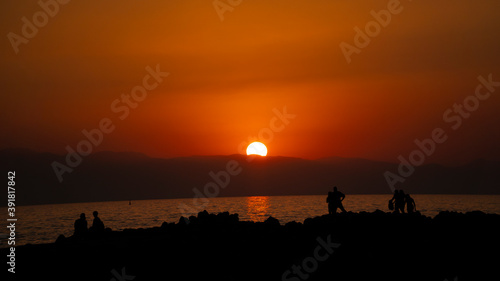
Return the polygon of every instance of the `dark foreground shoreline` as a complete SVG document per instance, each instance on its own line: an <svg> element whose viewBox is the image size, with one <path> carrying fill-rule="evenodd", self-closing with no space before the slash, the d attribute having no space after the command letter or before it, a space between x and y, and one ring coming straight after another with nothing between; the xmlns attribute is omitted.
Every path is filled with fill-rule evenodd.
<svg viewBox="0 0 500 281"><path fill-rule="evenodd" d="M159 227L144 229L128 229L121 231L108 231L99 236L90 236L83 239L59 237L55 243L16 247L16 274L8 273L9 264L4 263L3 276L7 276L9 280L133 280L367 280L488 280L496 280L500 275L500 215L483 213L478 211L469 213L443 212L432 218L418 214L391 214L378 210L374 212L349 213L308 218L302 223L291 222L283 225L271 217L264 222L239 221L237 214L221 213L216 215L201 211L197 217L181 218L178 223L164 223ZM5 258L9 254L8 249L1 249L0 254Z"/></svg>

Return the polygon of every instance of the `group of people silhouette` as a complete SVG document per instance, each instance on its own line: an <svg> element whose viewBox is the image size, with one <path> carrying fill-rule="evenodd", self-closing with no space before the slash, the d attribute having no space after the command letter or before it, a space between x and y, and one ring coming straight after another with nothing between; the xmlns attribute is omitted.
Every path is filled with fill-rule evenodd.
<svg viewBox="0 0 500 281"><path fill-rule="evenodd" d="M409 195L411 194L405 194L403 190L395 190L394 193L393 197L389 202L389 209L394 211L394 213L405 213L405 204L408 213L412 213L416 212L416 205L414 199Z"/></svg>
<svg viewBox="0 0 500 281"><path fill-rule="evenodd" d="M416 212L416 205L414 200L409 194L405 194L403 190L395 190L393 197L389 202L389 209L396 213L405 213L405 204L408 213L412 213ZM333 192L328 192L328 195L326 201L328 204L328 213L332 215L336 213L339 208L344 214L346 211L342 203L346 196L341 192L337 190L339 189L335 186L333 189Z"/></svg>
<svg viewBox="0 0 500 281"><path fill-rule="evenodd" d="M81 213L80 218L76 220L75 219L74 228L74 236L76 236L81 237L86 235L89 233L93 233L98 234L103 233L105 229L104 224L100 218L98 216L98 212L94 210L93 215L94 217L92 225L89 229L88 227L86 218L85 213Z"/></svg>
<svg viewBox="0 0 500 281"><path fill-rule="evenodd" d="M105 229L104 224L98 216L98 211L93 212L94 219L91 227L89 229L86 218L85 213L81 213L80 218L74 221L74 236L81 237L91 233L98 234L103 233ZM405 213L405 204L408 213L412 213L416 212L416 205L414 199L409 194L405 194L403 190L395 190L393 197L389 201L389 209L396 213ZM346 211L342 203L346 196L335 186L332 192L328 192L328 195L326 201L328 204L328 213L331 215L336 214L339 208L344 214Z"/></svg>

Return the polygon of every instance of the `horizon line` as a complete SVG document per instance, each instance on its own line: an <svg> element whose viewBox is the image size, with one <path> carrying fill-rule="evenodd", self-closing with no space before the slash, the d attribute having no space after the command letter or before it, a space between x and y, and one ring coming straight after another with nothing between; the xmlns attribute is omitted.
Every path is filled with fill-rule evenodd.
<svg viewBox="0 0 500 281"><path fill-rule="evenodd" d="M135 154L139 154L152 159L175 159L182 158L205 157L228 157L233 156L250 157L250 155L240 154L241 153L225 154L197 154L181 156L164 157L162 156L152 156L142 152L129 150L125 151L102 150L93 152L86 156L86 157L103 153L114 153L119 154L124 153ZM294 156L276 155L268 155L264 156L254 155L263 159L267 157L271 158L276 157L298 159L309 161L314 161L330 159L335 159L360 160L383 163L394 164L399 164L397 161L392 161L359 157L355 156L350 157L340 156L326 156L318 158L306 158ZM7 151L26 152L40 154L50 154L62 157L66 156L66 152L62 154L54 152L35 150L36 149L21 147L9 147L7 148L0 148L0 153ZM429 162L419 166L438 165L448 167L457 167L480 161L493 162L500 162L499 160L490 160L482 158L476 158L476 159L460 163L449 163Z"/></svg>

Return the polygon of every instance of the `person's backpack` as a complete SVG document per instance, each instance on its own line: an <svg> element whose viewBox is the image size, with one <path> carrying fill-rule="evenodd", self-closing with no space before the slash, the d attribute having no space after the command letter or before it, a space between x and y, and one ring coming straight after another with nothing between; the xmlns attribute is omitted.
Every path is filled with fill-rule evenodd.
<svg viewBox="0 0 500 281"><path fill-rule="evenodd" d="M394 205L392 200L389 200L388 206L389 210L392 210L390 211L394 210Z"/></svg>

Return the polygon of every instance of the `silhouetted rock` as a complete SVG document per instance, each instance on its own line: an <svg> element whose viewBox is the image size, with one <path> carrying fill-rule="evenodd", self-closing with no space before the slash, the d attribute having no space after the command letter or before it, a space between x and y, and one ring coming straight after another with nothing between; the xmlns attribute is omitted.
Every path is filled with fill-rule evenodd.
<svg viewBox="0 0 500 281"><path fill-rule="evenodd" d="M65 236L61 234L62 235L59 235L55 242L57 244L61 244L65 242L66 238Z"/></svg>
<svg viewBox="0 0 500 281"><path fill-rule="evenodd" d="M208 211L205 210L198 213L198 218L201 220L208 220L210 216L210 213L209 215Z"/></svg>
<svg viewBox="0 0 500 281"><path fill-rule="evenodd" d="M179 225L187 225L187 224L189 221L189 219L188 219L183 216L181 216L178 222Z"/></svg>
<svg viewBox="0 0 500 281"><path fill-rule="evenodd" d="M264 224L271 226L280 226L280 224L279 220L271 216L269 216L264 222Z"/></svg>
<svg viewBox="0 0 500 281"><path fill-rule="evenodd" d="M162 223L161 227L130 229L119 231L106 231L102 236L88 236L81 238L59 236L55 244L17 246L16 253L18 265L16 276L17 280L34 280L36 276L51 276L51 280L66 280L77 272L76 280L118 280L111 270L122 273L122 268L139 280L173 279L181 274L182 280L386 280L453 280L456 275L459 280L492 280L496 278L500 247L500 215L473 212L467 213L441 212L434 219L416 213L408 214L396 214L378 211L355 213L350 212L307 218L304 223L292 222L281 225L277 219L270 217L264 222L239 221L237 214L222 213L212 214L205 211L189 218L181 217L177 223ZM7 249L1 249L0 255L8 255Z"/></svg>

